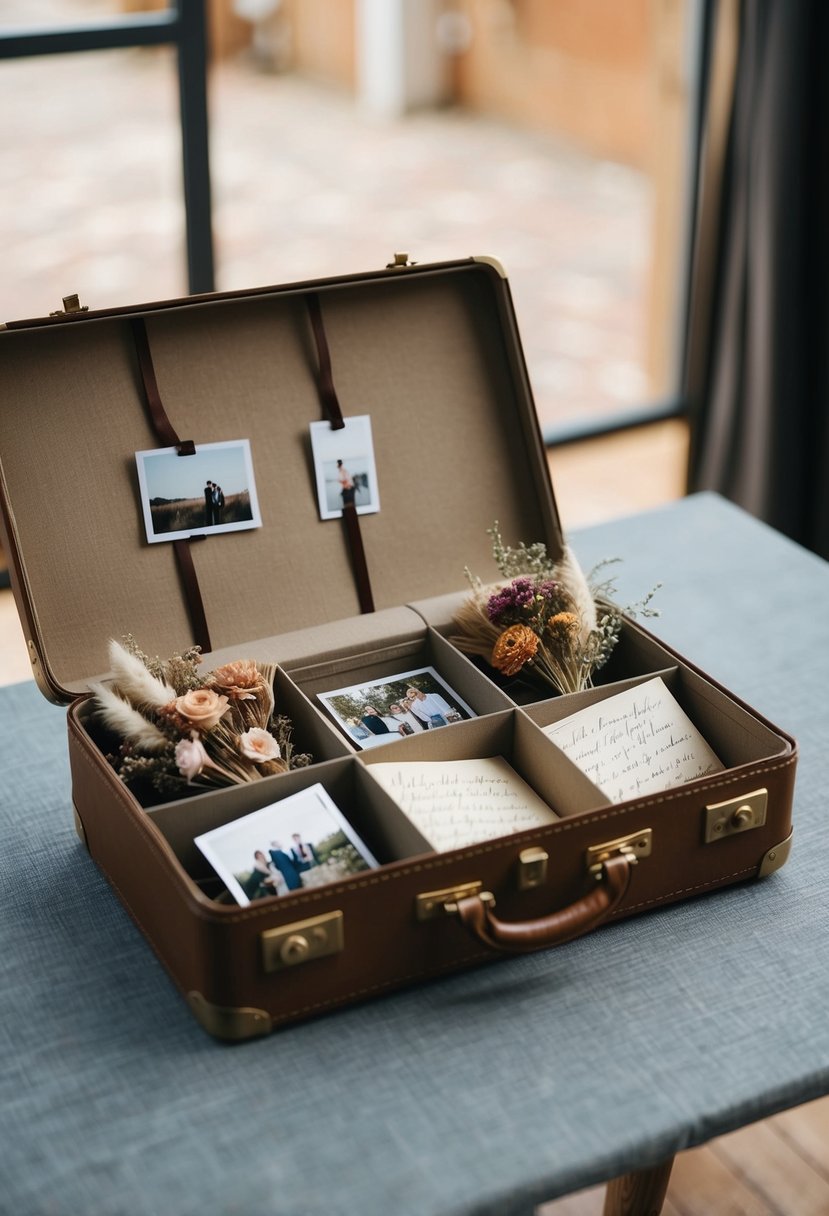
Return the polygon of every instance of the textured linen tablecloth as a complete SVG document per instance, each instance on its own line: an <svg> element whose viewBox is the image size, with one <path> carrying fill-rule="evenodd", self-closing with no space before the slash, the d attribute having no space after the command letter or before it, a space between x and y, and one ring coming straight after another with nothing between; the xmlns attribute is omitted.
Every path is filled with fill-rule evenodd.
<svg viewBox="0 0 829 1216"><path fill-rule="evenodd" d="M22 1216L168 1216L277 1213L283 1216L454 1216L529 1214L536 1203L642 1166L829 1090L829 898L827 647L828 567L713 495L701 495L658 511L576 533L573 544L586 568L602 556L619 556L619 602L631 602L661 578L656 632L800 740L794 847L789 864L771 879L715 893L618 924L563 947L459 975L231 1048L207 1038L73 833L63 711L46 704L30 682L0 691L1 996L4 1056L0 1108L0 1210Z"/></svg>

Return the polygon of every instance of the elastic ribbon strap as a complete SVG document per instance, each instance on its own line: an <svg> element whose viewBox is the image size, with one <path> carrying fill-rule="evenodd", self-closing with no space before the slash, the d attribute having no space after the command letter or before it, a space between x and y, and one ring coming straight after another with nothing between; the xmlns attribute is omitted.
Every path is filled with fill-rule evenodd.
<svg viewBox="0 0 829 1216"><path fill-rule="evenodd" d="M305 297L317 351L318 363L318 375L317 386L324 415L333 430L344 429L345 423L334 384L330 352L323 322L318 295L310 293ZM358 515L353 501L343 504L342 517L345 537L349 549L361 612L365 614L375 612L373 596Z"/></svg>
<svg viewBox="0 0 829 1216"><path fill-rule="evenodd" d="M171 423L161 400L144 321L142 317L135 317L130 320L144 391L146 408L153 428L158 439L163 446L175 446L180 456L184 457L196 454L194 440L181 441ZM189 618L195 642L206 652L212 649L203 601L190 547L192 541L205 539L201 536L178 539L172 542Z"/></svg>

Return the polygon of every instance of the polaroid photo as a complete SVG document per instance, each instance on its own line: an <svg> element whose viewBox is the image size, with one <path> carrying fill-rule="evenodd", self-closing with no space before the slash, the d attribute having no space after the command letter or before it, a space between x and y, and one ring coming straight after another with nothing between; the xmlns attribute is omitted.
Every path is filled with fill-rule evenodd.
<svg viewBox="0 0 829 1216"><path fill-rule="evenodd" d="M305 888L322 886L379 865L334 803L322 785L317 784L195 838L195 843L223 881L234 899L243 906L268 896L289 894Z"/></svg>
<svg viewBox="0 0 829 1216"><path fill-rule="evenodd" d="M174 447L135 452L142 510L148 543L166 542L196 535L209 535L261 527L249 440L242 439L198 445L193 456L180 456Z"/></svg>
<svg viewBox="0 0 829 1216"><path fill-rule="evenodd" d="M311 441L320 516L323 520L340 518L345 504L354 502L357 514L377 513L380 508L370 417L366 415L346 418L344 428L333 430L328 422L311 422L310 427Z"/></svg>
<svg viewBox="0 0 829 1216"><path fill-rule="evenodd" d="M362 750L476 717L476 713L440 677L434 668L425 667L317 694L318 698L350 741Z"/></svg>

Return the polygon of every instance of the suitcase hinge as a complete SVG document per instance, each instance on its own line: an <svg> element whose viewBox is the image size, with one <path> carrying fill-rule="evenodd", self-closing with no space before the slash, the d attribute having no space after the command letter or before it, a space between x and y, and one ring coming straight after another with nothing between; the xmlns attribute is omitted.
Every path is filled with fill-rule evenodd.
<svg viewBox="0 0 829 1216"><path fill-rule="evenodd" d="M386 269L400 270L418 265L417 263L409 259L408 253L393 253L393 261L386 265Z"/></svg>
<svg viewBox="0 0 829 1216"><path fill-rule="evenodd" d="M74 294L62 298L63 308L49 313L50 317L60 316L68 314L87 312L88 306L81 306L78 294Z"/></svg>

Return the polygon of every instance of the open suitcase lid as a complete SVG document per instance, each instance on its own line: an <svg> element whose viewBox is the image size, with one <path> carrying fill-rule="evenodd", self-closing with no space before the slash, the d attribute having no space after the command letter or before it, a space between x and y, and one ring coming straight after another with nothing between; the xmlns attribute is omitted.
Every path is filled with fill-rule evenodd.
<svg viewBox="0 0 829 1216"><path fill-rule="evenodd" d="M343 416L370 415L381 510L358 517L376 610L393 618L400 605L463 590L465 566L486 580L496 576L487 529L497 520L508 544L545 540L553 557L561 553L562 536L506 276L489 257L455 262L397 267L362 275L10 323L0 334L0 503L14 590L40 687L51 700L67 702L107 668L107 641L132 632L146 651L166 655L188 647L194 638L172 545L146 541L134 453L161 445L148 416L131 319L142 315L164 409L180 437L201 444L249 438L262 527L213 535L190 547L215 651L253 639L297 632L359 615L360 605L342 522L320 519L308 425L321 419L318 360L308 309L309 293L318 299Z"/></svg>

